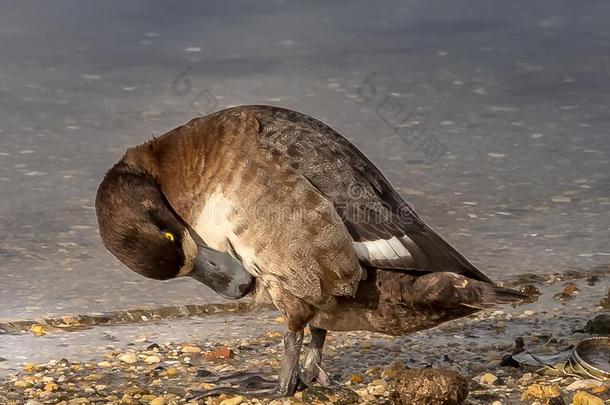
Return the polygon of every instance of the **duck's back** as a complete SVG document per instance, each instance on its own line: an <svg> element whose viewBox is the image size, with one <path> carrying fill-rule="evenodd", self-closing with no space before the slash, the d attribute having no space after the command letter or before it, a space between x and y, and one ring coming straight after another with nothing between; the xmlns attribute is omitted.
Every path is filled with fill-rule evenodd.
<svg viewBox="0 0 610 405"><path fill-rule="evenodd" d="M242 106L234 109L252 114L260 124L259 140L266 148L279 152L292 170L304 177L322 194L332 202L355 242L354 246L362 263L377 268L427 272L448 271L481 281L491 281L454 248L429 227L421 219L396 191L375 165L351 143L337 132L322 122L299 112L271 106Z"/></svg>

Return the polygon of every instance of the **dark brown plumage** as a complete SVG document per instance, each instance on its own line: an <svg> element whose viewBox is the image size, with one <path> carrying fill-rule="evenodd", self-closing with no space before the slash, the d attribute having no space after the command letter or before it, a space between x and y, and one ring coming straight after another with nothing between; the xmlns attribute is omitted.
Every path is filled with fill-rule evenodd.
<svg viewBox="0 0 610 405"><path fill-rule="evenodd" d="M256 279L256 296L268 298L287 318L287 353L281 375L279 394L293 394L299 379L298 356L304 327L309 323L314 341L308 353L300 379L308 383L327 379L319 367L325 330L366 330L398 335L429 328L498 303L508 303L524 297L520 293L497 286L422 221L383 176L373 163L337 132L317 120L297 112L271 106L243 106L221 111L192 121L149 142L128 150L120 163L110 170L99 189L96 203L101 235L107 247L130 268L144 275L162 279L199 274L200 279L220 293L240 298ZM243 268L222 259L220 251L240 260ZM204 243L214 260L206 256L204 270L200 267ZM209 273L225 279L221 284L207 281ZM150 260L161 263L156 269ZM226 287L237 279L236 286Z"/></svg>

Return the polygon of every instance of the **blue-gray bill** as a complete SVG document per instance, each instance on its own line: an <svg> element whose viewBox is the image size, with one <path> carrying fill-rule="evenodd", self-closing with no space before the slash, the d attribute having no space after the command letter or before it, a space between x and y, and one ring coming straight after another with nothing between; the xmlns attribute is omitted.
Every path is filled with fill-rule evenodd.
<svg viewBox="0 0 610 405"><path fill-rule="evenodd" d="M230 299L238 299L243 297L250 291L254 284L254 277L245 270L243 263L227 253L221 252L204 245L198 244L198 253L194 263L193 271L189 275L193 278L206 285L223 297Z"/></svg>

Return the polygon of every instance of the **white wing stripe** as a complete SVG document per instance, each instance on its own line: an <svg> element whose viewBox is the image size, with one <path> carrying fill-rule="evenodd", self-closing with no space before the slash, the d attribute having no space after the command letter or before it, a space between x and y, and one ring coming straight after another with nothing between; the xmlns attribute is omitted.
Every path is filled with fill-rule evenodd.
<svg viewBox="0 0 610 405"><path fill-rule="evenodd" d="M354 242L354 248L360 260L365 262L372 263L380 261L394 261L412 257L411 253L409 251L401 242L398 238L393 237L390 239L381 239L373 241Z"/></svg>
<svg viewBox="0 0 610 405"><path fill-rule="evenodd" d="M411 256L410 252L406 249L402 243L395 237L392 237L392 238L388 240L389 245L393 248L398 255L398 256L403 257Z"/></svg>

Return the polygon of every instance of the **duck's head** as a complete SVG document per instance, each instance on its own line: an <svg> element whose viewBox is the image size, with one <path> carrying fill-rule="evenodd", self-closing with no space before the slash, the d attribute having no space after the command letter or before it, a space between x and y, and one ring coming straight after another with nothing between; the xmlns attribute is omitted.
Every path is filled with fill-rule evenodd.
<svg viewBox="0 0 610 405"><path fill-rule="evenodd" d="M247 294L252 287L253 279L240 262L227 254L216 251L206 246L174 210L151 175L145 171L131 166L122 161L108 171L97 192L96 201L96 211L100 234L106 248L127 267L143 276L158 280L166 280L184 276L190 276L207 285L219 294L229 298L237 299Z"/></svg>

